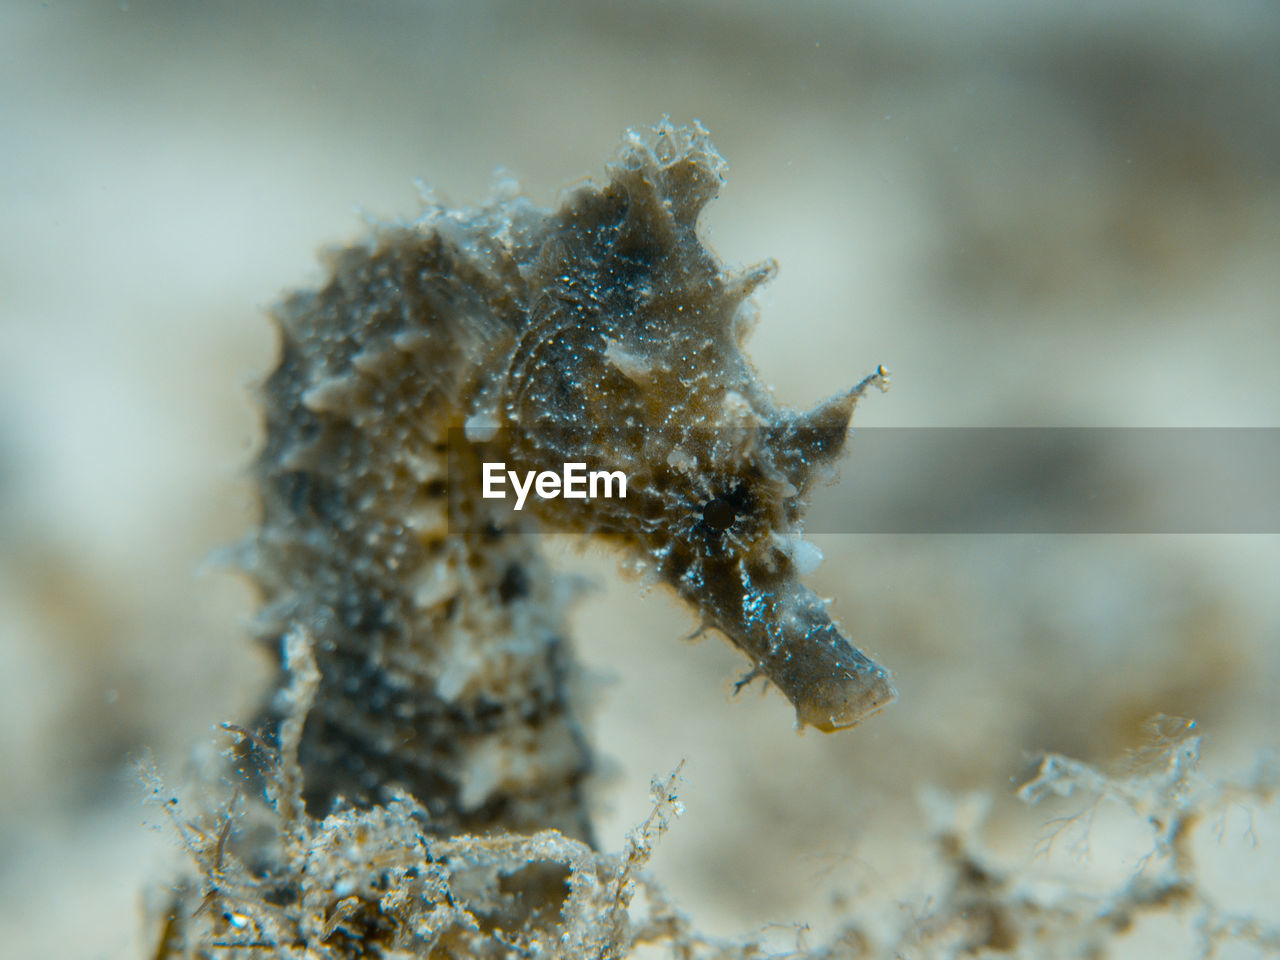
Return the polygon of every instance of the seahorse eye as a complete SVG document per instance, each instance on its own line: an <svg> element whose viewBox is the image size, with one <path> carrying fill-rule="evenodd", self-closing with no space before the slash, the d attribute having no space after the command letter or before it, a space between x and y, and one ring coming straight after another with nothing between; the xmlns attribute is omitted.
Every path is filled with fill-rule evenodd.
<svg viewBox="0 0 1280 960"><path fill-rule="evenodd" d="M718 531L723 531L729 529L738 517L735 509L728 501L718 498L713 498L703 507L703 519L707 526Z"/></svg>

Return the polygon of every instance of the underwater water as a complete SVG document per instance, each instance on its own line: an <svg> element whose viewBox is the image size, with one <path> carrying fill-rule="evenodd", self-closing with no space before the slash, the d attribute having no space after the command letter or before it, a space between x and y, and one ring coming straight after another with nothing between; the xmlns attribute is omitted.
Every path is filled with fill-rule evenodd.
<svg viewBox="0 0 1280 960"><path fill-rule="evenodd" d="M1264 4L1168 5L794 3L522 4L349 3L275 4L12 4L1 13L5 102L0 180L7 216L0 355L0 716L0 941L13 956L150 956L159 933L142 897L193 867L163 811L149 805L134 761L150 755L176 794L227 745L221 721L249 722L271 686L270 658L249 639L255 596L216 556L257 523L249 466L264 435L252 386L275 367L278 344L265 312L286 292L323 282L319 250L349 245L374 222L419 214L421 185L448 208L480 203L508 175L541 207L556 208L566 187L601 174L627 128L701 120L728 164L724 185L698 221L701 239L730 266L775 258L779 274L756 293L760 321L743 347L778 404L804 410L885 365L894 385L859 402L857 428L1044 427L1274 428L1280 411L1277 252L1280 16ZM857 433L835 484L817 490L807 535L825 558L805 579L856 644L892 671L899 701L849 731L797 733L793 706L775 690L731 689L751 664L713 633L685 643L700 623L664 586L618 572L620 553L560 536L549 546L557 564L594 582L568 618L573 645L591 680L584 725L599 761L589 800L598 849L616 853L650 812L649 781L680 767L681 806L646 869L706 935L817 951L854 923L870 950L934 951L977 935L945 927L966 909L949 872L972 847L1001 881L987 895L984 949L1031 951L1019 936L1028 903L1098 902L1180 865L1157 855L1147 815L1187 816L1199 900L1152 899L1105 936L1119 953L1196 952L1196 926L1241 919L1221 948L1256 956L1277 927L1276 814L1259 760L1276 748L1277 635L1275 534L857 533L851 516L937 488L936 468L859 460ZM1085 480L1135 512L1168 487L1157 467L1089 459L1089 449L1018 472L988 470L982 512L1035 499L1046 470ZM1072 767L1076 793L1028 806L1017 795L1048 751L1109 771L1105 782ZM1091 810L1092 789L1113 798L1056 834L1049 821ZM1194 717L1194 732L1164 720L1153 756L1150 717ZM1050 932L1061 954L1076 948L1066 920ZM1182 778L1190 736L1202 736L1194 775Z"/></svg>

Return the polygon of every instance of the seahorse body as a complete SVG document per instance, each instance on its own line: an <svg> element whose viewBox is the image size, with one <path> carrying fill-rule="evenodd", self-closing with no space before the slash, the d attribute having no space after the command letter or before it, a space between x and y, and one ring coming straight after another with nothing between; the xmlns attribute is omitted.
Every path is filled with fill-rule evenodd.
<svg viewBox="0 0 1280 960"><path fill-rule="evenodd" d="M542 560L530 530L555 529L602 536L640 560L734 643L795 705L799 722L829 731L856 723L894 699L888 674L850 644L797 574L806 566L798 529L814 474L839 457L862 385L801 415L779 410L739 349L753 321L750 294L773 273L771 264L729 274L696 235L696 217L720 186L725 164L701 129L666 124L629 134L604 183L581 186L553 213L512 194L470 211L432 211L416 222L380 228L368 241L330 256L331 277L320 290L292 295L276 312L282 336L281 361L264 385L267 439L255 467L263 518L245 561L263 592L262 635L273 642L298 623L310 630L322 681L304 729L300 755L308 812L322 816L339 800L366 807L403 788L426 807L438 831L557 827L572 836L589 837L582 785L592 763L575 708L575 667L564 629L567 589ZM530 499L522 513L480 495L479 464L496 458L521 469L556 469L570 461L627 474L626 499Z"/></svg>

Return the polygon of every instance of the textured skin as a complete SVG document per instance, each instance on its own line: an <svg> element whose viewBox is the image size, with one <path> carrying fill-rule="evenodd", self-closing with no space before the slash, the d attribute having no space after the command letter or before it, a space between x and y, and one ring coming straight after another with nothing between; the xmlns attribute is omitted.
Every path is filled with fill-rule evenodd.
<svg viewBox="0 0 1280 960"><path fill-rule="evenodd" d="M700 128L665 125L629 135L604 184L580 187L557 212L541 211L516 194L461 212L432 210L418 222L382 228L367 242L331 256L331 279L318 291L295 294L276 312L283 339L280 364L264 385L268 439L255 467L264 518L244 560L264 592L261 633L274 644L297 624L310 631L322 680L306 721L300 755L308 812L323 816L340 799L362 806L383 802L397 786L428 808L434 831L556 828L581 838L590 836L581 787L592 762L575 713L575 668L565 638L566 587L549 572L527 530L554 529L606 537L695 607L706 624L721 630L796 707L798 721L827 731L854 724L894 699L887 673L845 640L818 598L798 581L800 515L811 483L841 453L856 398L878 376L800 416L778 409L739 348L753 320L750 292L772 274L772 264L729 275L696 235L696 217L720 185L725 164ZM479 464L497 458L514 468L558 470L565 461L628 474L627 499L541 500L532 494L522 514L479 496Z"/></svg>

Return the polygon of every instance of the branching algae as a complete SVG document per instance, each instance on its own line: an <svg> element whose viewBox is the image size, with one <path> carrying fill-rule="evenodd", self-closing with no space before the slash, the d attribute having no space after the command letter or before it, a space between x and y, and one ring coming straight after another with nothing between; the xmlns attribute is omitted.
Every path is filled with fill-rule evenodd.
<svg viewBox="0 0 1280 960"><path fill-rule="evenodd" d="M217 946L324 956L427 955L574 954L563 941L541 940L576 910L606 948L630 898L629 861L594 859L583 787L593 763L576 705L576 667L564 628L568 592L525 533L550 529L603 537L671 587L793 703L799 723L830 732L865 720L896 697L887 672L851 644L801 579L817 554L799 535L807 492L842 452L855 403L869 385L884 386L883 370L805 414L779 409L740 349L755 320L750 294L774 273L772 263L729 273L697 237L698 214L719 189L725 164L701 127L630 132L604 183L580 187L553 213L512 192L474 210L431 209L417 221L379 228L368 241L331 255L327 284L290 297L276 312L282 339L280 364L265 382L266 441L255 467L263 520L241 557L264 597L257 628L280 659L279 687L256 731L238 729L240 762L268 806L230 798L220 820L186 830L205 876L204 887L180 892L161 941L160 956L179 956ZM626 498L530 498L521 514L481 494L481 463L498 461L552 470L572 462L626 474Z"/></svg>

